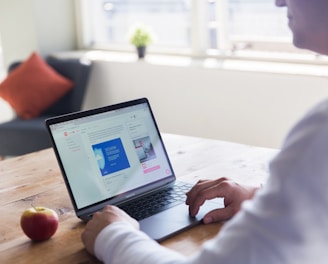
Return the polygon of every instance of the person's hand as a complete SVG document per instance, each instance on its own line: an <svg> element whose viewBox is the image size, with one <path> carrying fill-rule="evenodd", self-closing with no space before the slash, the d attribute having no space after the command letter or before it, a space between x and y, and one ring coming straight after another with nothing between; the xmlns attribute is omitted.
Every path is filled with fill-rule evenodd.
<svg viewBox="0 0 328 264"><path fill-rule="evenodd" d="M87 223L86 227L81 236L84 245L88 252L94 255L94 246L96 238L101 231L107 226L115 222L124 221L129 223L137 229L139 229L139 224L136 220L132 218L122 210L115 206L108 205L100 212L96 212L91 220Z"/></svg>
<svg viewBox="0 0 328 264"><path fill-rule="evenodd" d="M204 216L203 221L205 224L215 222L224 221L229 219L235 215L239 210L243 201L252 198L257 189L258 188L243 186L238 184L226 178L220 178L215 180L200 180L187 194L186 204L189 205L189 211L191 216L196 216L199 210L201 205L207 200L219 197L223 197L225 207L220 209L213 210Z"/></svg>

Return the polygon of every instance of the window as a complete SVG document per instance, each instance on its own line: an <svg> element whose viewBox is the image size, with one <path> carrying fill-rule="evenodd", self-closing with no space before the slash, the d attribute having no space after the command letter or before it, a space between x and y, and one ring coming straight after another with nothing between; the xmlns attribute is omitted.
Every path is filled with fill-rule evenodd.
<svg viewBox="0 0 328 264"><path fill-rule="evenodd" d="M131 45L129 45L127 35L131 26L140 23L151 27L156 37L156 42L151 45L151 51L176 53L188 53L192 55L201 56L249 52L300 52L298 49L294 48L291 42L291 34L287 26L286 9L275 7L274 0L83 0L83 11L82 21L86 22L83 27L83 47L131 49Z"/></svg>
<svg viewBox="0 0 328 264"><path fill-rule="evenodd" d="M208 10L209 26L211 38L210 48L218 48L218 45L215 41L215 35L221 31L226 31L226 33L219 36L224 39L220 42L237 43L243 41L247 43L257 41L268 42L273 41L290 42L291 38L291 34L287 25L286 10L283 8L277 8L274 4L274 0L223 0L213 1L208 0Z"/></svg>
<svg viewBox="0 0 328 264"><path fill-rule="evenodd" d="M282 8L277 8L274 4L274 0L228 0L229 24L229 28L232 36L251 36L267 38L289 38L291 35L287 25L286 9Z"/></svg>
<svg viewBox="0 0 328 264"><path fill-rule="evenodd" d="M91 0L86 2L88 8L90 19L90 24L89 28L91 29L90 36L89 45L97 47L104 47L108 45L128 45L127 33L132 26L138 24L143 24L149 26L155 34L156 38L155 46L166 48L188 48L190 45L190 33L191 25L190 21L191 1L189 0L99 0Z"/></svg>

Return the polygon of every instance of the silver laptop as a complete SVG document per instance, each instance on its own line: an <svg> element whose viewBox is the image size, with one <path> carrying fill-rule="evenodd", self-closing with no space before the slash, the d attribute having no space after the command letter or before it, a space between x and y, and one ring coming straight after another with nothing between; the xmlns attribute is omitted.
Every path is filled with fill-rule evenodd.
<svg viewBox="0 0 328 264"><path fill-rule="evenodd" d="M139 221L141 229L152 238L159 241L201 222L203 215L211 209L223 207L223 201L207 202L195 218L189 216L188 208L185 204L185 192L191 188L190 184L177 181L149 103L145 97L135 100L90 110L78 112L52 118L46 120L46 125L52 140L54 150L60 167L77 217L86 220L91 219L94 212L101 210L107 204L117 205Z"/></svg>

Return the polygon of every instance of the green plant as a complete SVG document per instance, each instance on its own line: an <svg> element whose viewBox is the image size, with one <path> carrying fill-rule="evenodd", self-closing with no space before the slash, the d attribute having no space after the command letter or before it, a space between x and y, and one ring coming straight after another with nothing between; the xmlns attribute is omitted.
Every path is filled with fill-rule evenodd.
<svg viewBox="0 0 328 264"><path fill-rule="evenodd" d="M152 43L153 39L152 34L149 29L148 29L144 26L136 26L131 30L129 38L131 44L132 44L137 47L145 47Z"/></svg>

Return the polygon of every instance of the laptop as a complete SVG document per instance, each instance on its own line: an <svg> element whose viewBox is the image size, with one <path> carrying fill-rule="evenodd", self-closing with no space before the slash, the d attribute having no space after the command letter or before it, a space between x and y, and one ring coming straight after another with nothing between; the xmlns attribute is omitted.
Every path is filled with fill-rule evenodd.
<svg viewBox="0 0 328 264"><path fill-rule="evenodd" d="M222 199L206 202L196 217L189 217L188 207L185 203L185 193L191 188L190 184L177 181L147 97L117 104L50 118L45 121L61 171L77 217L87 221L91 219L95 212L103 209L106 204L117 205L139 221L141 230L157 241L161 241L175 234L200 223L205 213L211 210L224 207Z"/></svg>

